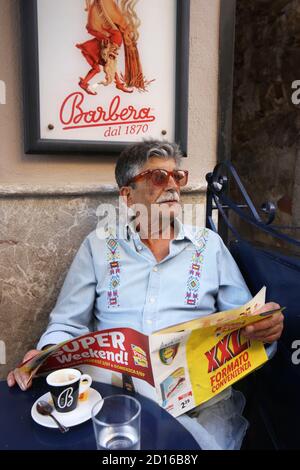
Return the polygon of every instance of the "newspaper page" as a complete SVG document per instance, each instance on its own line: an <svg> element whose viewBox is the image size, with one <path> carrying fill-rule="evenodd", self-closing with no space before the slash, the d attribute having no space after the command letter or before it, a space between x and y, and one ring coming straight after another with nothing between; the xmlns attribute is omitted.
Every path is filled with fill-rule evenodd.
<svg viewBox="0 0 300 470"><path fill-rule="evenodd" d="M177 416L188 411L210 399L264 363L268 358L262 342L246 340L240 330L248 324L263 319L260 315L253 315L253 313L265 304L265 287L248 303L236 309L217 313L159 331L149 338L151 359L157 396L159 404L173 415Z"/></svg>
<svg viewBox="0 0 300 470"><path fill-rule="evenodd" d="M264 287L250 302L239 308L213 314L161 330L149 336L129 328L116 328L90 333L49 348L25 363L19 366L30 375L47 373L60 368L85 366L84 372L90 373L94 380L105 382L124 387L124 376L128 387L155 400L166 410L174 416L179 416L213 397L267 361L267 356L263 343L258 341L248 340L242 335L241 330L246 325L260 320L271 312L258 315L254 313L265 304L265 289Z"/></svg>

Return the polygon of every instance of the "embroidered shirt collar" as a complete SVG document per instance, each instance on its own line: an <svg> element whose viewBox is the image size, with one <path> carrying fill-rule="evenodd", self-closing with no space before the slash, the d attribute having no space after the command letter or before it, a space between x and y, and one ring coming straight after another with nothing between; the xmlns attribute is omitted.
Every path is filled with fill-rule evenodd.
<svg viewBox="0 0 300 470"><path fill-rule="evenodd" d="M196 247L202 246L202 243L199 243L199 239L208 229L187 225L183 224L177 217L174 222L175 233L178 233L174 239L176 241L187 239L191 241ZM139 234L137 233L133 217L132 219L123 224L119 225L120 232L125 240L129 241L131 237L135 238Z"/></svg>

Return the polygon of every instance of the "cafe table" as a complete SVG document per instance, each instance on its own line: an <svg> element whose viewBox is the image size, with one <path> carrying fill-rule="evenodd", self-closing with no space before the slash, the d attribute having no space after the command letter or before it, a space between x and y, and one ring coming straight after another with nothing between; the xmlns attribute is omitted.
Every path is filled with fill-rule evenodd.
<svg viewBox="0 0 300 470"><path fill-rule="evenodd" d="M45 378L36 378L33 382L32 388L23 393L18 387L9 389L5 381L0 381L0 450L95 450L96 446L91 419L76 426L71 427L67 433L63 434L57 429L44 427L36 423L31 416L31 407L37 399L48 391ZM174 418L153 401L140 395L136 395L141 404L141 450L200 450L199 446L190 433ZM93 386L103 397L119 393L131 394L114 386L93 381Z"/></svg>

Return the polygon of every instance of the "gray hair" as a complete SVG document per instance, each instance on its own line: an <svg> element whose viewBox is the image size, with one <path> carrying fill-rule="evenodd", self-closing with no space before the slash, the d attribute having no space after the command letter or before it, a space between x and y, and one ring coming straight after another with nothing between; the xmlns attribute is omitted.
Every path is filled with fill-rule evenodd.
<svg viewBox="0 0 300 470"><path fill-rule="evenodd" d="M173 159L178 167L180 167L181 160L184 156L178 145L167 141L150 140L146 140L140 143L127 146L121 153L116 165L115 172L115 177L119 188L127 186L129 181L138 174L150 158L155 157L163 159Z"/></svg>

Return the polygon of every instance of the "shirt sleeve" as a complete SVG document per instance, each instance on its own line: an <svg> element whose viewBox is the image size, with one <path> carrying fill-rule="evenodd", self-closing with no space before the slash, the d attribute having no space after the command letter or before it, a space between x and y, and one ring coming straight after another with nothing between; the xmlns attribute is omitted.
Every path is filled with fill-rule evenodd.
<svg viewBox="0 0 300 470"><path fill-rule="evenodd" d="M236 308L248 302L252 297L252 296L236 263L229 251L219 236L220 247L217 253L217 266L219 278L219 287L217 297L217 303L218 311L223 311Z"/></svg>
<svg viewBox="0 0 300 470"><path fill-rule="evenodd" d="M50 315L50 319L47 329L38 342L37 349L41 349L48 344L54 344L80 336L85 334L92 330L93 324L93 313L96 291L96 279L92 255L90 247L89 240L85 239L77 253L72 263L63 285L55 306Z"/></svg>

